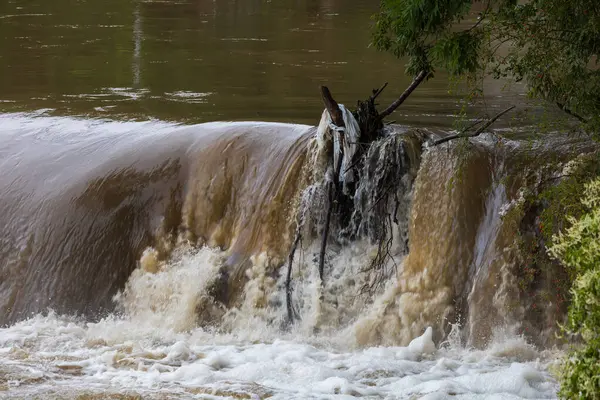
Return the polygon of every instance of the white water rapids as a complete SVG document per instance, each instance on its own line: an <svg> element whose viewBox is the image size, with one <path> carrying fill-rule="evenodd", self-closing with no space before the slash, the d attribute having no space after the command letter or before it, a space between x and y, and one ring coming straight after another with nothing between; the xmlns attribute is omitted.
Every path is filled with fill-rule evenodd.
<svg viewBox="0 0 600 400"><path fill-rule="evenodd" d="M184 252L154 274L140 268L134 272L125 291L115 298L122 311L94 323L55 314L39 315L0 330L0 398L81 399L96 398L201 399L347 399L359 397L369 399L536 399L556 397L557 384L549 371L558 358L556 352L536 350L519 337L500 333L487 349L478 350L461 347L456 331L439 347L434 346L429 328L406 347L360 347L355 343L359 316L345 327L326 329L316 334L312 325L324 311L307 305L301 323L286 333L281 331L276 322L266 317L274 310L252 308L267 280L260 272L263 260L255 260L246 289L246 303L237 311L227 313L219 329L202 328L195 326L196 307L202 303L205 289L222 261L222 254L205 248L200 250ZM302 295L307 299L319 295L316 285L307 284ZM333 264L352 269L353 265L340 259ZM148 269L148 259L139 264ZM357 314L361 306L355 305ZM268 299L268 304L278 300Z"/></svg>

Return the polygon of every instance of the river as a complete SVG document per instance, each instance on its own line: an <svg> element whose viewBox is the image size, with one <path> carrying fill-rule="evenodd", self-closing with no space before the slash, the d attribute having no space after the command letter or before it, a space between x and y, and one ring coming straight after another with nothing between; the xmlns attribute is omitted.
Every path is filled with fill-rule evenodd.
<svg viewBox="0 0 600 400"><path fill-rule="evenodd" d="M449 92L448 77L441 72L417 90L395 114L392 139L375 147L381 154L394 154L399 164L392 175L400 184L389 204L376 197L378 179L391 171L384 170L358 189L365 234L349 240L334 226L326 267L327 279L321 284L315 267L322 210L322 149L317 128L323 108L318 86L327 85L337 100L351 106L387 81L389 85L378 101L385 107L409 84L401 61L368 47L371 15L377 11L377 1L357 0L69 1L7 0L0 8L0 398L15 399L350 399L555 399L558 386L552 371L562 353L555 348L556 323L564 316L564 305L552 302L531 311L544 293L560 293L552 284L557 275L551 270L524 290L520 282L514 229L502 216L518 202L523 188L537 185L529 178L549 173L539 159L566 161L589 148L574 138L525 143L489 135L472 142L465 158L459 146L424 150L420 139L393 139L414 126L433 133L450 130L461 107L460 84ZM369 237L382 223L371 210L382 206L396 215L386 283L365 294L362 290L380 276L366 269L378 248ZM308 220L293 268L295 324L288 325L284 268L300 211ZM487 97L474 104L473 112L492 112L513 103L525 104L518 87L507 90L498 82L486 82ZM517 118L499 123L499 127L524 126ZM541 158L532 162L531 149Z"/></svg>

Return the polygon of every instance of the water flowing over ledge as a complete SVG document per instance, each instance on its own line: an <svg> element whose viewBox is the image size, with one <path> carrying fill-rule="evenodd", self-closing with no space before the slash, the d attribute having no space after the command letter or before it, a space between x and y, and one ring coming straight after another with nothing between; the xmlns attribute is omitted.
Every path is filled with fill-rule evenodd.
<svg viewBox="0 0 600 400"><path fill-rule="evenodd" d="M218 123L184 126L155 122L131 123L7 114L0 116L0 169L0 323L0 354L6 379L0 381L0 390L23 397L42 393L61 398L85 392L98 393L116 385L119 396L138 391L158 398L166 393L181 396L305 398L336 395L400 398L416 395L437 399L435 392L467 398L474 393L496 394L513 398L553 398L556 387L547 369L552 355L538 349L555 345L556 322L564 318L564 305L553 301L534 307L543 294L561 289L552 285L561 268L540 272L523 285L521 249L514 242L520 226L534 230L535 220L527 213L516 222L509 211L520 203L524 190L535 191L568 161L591 148L582 140L549 138L533 144L539 157L532 160L524 143L490 137L431 148L422 145L428 134L396 127L365 153L359 180L349 186L344 207L352 212L335 212L329 237L324 281L320 280L317 262L325 212L324 184L331 178L325 161L331 146L311 126L268 123ZM300 219L303 238L292 266L293 303L298 319L287 326L284 267ZM385 261L374 265L384 243Z"/></svg>

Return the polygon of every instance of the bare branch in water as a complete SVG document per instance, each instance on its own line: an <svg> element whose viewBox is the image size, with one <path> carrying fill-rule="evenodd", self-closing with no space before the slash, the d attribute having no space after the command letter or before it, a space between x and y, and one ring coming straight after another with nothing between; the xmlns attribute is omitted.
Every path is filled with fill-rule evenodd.
<svg viewBox="0 0 600 400"><path fill-rule="evenodd" d="M382 87L377 90L373 90L373 94L370 98L371 101L374 101L383 91L386 87L387 87L388 83L387 81Z"/></svg>
<svg viewBox="0 0 600 400"><path fill-rule="evenodd" d="M339 154L338 161L338 165L334 165L333 182L328 182L327 187L328 205L325 222L323 228L319 259L319 274L322 284L324 279L324 270L325 256L333 207L335 202L335 193L341 193L339 186L339 177L343 156L343 154ZM329 113L334 124L341 128L345 127L343 116L338 104L332 96L329 90L326 86L321 86L321 92L324 104ZM340 146L340 151L343 152L345 136L343 132L339 132Z"/></svg>
<svg viewBox="0 0 600 400"><path fill-rule="evenodd" d="M378 240L378 247L376 255L371 261L370 265L362 270L361 272L365 273L369 272L373 275L371 280L365 283L360 290L360 294L374 294L389 281L393 273L397 274L398 268L397 264L391 252L393 243L392 220L392 216L388 215L383 222L381 235ZM393 269L388 268L388 259L393 263Z"/></svg>
<svg viewBox="0 0 600 400"><path fill-rule="evenodd" d="M333 208L334 200L334 186L333 182L328 182L327 186L328 198L328 205L325 222L322 234L320 251L319 258L319 274L321 281L322 285L324 281L324 270L325 256L330 225Z"/></svg>
<svg viewBox="0 0 600 400"><path fill-rule="evenodd" d="M301 240L301 226L299 226L296 233L295 239L294 241L288 257L288 267L286 281L285 285L286 289L286 300L288 319L288 323L292 323L296 317L295 313L293 309L292 301L291 297L292 293L291 283L292 279L292 267L295 254L298 245Z"/></svg>
<svg viewBox="0 0 600 400"><path fill-rule="evenodd" d="M321 93L324 104L329 113L334 124L340 127L345 127L342 113L337 102L333 98L329 90L326 86L321 86Z"/></svg>
<svg viewBox="0 0 600 400"><path fill-rule="evenodd" d="M433 142L433 147L450 141L459 138L468 138L475 137L479 135L492 124L498 119L505 114L515 108L515 106L512 106L502 111L489 120L483 125L474 132L472 133L466 133L466 130L459 133L455 135L448 136L437 140Z"/></svg>
<svg viewBox="0 0 600 400"><path fill-rule="evenodd" d="M389 106L381 113L379 115L380 120L381 120L389 115L397 109L410 95L422 82L429 74L423 70L416 76L412 82L397 100L395 101Z"/></svg>

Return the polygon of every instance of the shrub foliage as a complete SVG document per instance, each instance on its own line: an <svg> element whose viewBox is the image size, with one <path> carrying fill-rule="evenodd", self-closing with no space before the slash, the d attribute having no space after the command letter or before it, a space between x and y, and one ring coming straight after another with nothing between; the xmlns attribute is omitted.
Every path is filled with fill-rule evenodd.
<svg viewBox="0 0 600 400"><path fill-rule="evenodd" d="M569 310L569 319L565 329L568 334L579 336L583 342L582 346L578 346L567 358L563 364L561 374L561 396L570 399L600 399L600 177L586 184L583 198L581 202L586 211L578 220L572 219L572 225L562 234L558 235L549 250L552 255L562 261L575 274L575 280L571 289L572 300Z"/></svg>

